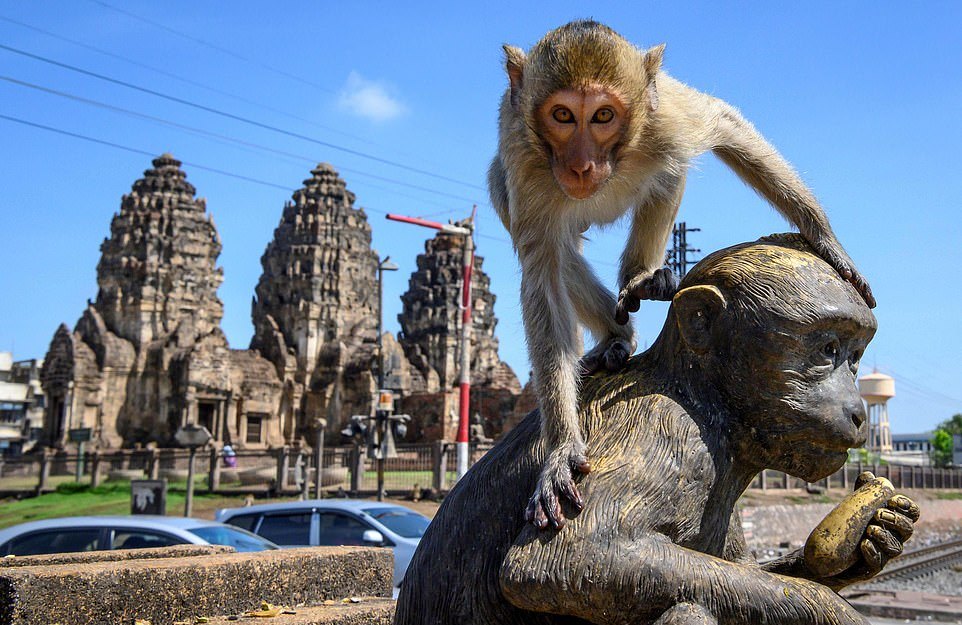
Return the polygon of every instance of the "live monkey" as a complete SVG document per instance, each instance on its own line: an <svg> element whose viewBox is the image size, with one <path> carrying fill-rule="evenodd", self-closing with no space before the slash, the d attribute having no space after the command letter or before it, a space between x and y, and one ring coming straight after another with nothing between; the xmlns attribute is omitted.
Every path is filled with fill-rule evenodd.
<svg viewBox="0 0 962 625"><path fill-rule="evenodd" d="M526 518L538 527L563 526L562 497L580 509L584 504L574 480L574 472L590 472L589 453L577 420L578 377L597 370L620 370L634 349L633 331L628 321L643 299L672 300L678 280L663 264L665 247L682 197L688 165L694 157L710 150L779 211L838 273L853 284L870 307L876 306L871 289L837 239L820 204L785 159L730 104L680 83L660 69L665 45L640 50L606 26L590 20L574 21L548 33L527 53L516 47L504 45L509 86L500 105L498 152L489 169L489 187L493 205L510 234L522 268L521 303L533 379L541 413L542 435L548 452L536 489L526 508ZM597 279L581 254L582 234L590 225L611 223L630 210L632 216L630 235L622 255L617 298ZM592 333L598 344L581 358L579 320Z"/></svg>

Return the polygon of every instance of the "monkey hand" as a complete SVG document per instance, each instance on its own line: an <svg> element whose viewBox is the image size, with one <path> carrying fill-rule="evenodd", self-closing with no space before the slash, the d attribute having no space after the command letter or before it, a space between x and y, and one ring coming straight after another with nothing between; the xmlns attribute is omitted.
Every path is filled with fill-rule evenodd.
<svg viewBox="0 0 962 625"><path fill-rule="evenodd" d="M812 246L818 254L836 270L842 277L853 285L870 308L876 308L876 302L869 285L863 276L859 273L851 259L843 249L838 241L828 237L824 237L812 242Z"/></svg>
<svg viewBox="0 0 962 625"><path fill-rule="evenodd" d="M855 492L840 503L814 530L806 543L803 553L805 565L814 575L815 580L836 590L856 582L866 580L878 574L889 560L901 553L905 542L910 538L920 514L918 506L908 497L896 493L889 480L875 477L871 472L864 472L857 479Z"/></svg>
<svg viewBox="0 0 962 625"><path fill-rule="evenodd" d="M623 326L628 322L630 313L638 311L642 300L669 301L673 298L678 289L678 279L669 268L663 267L651 273L642 272L626 281L620 292L615 313L615 321Z"/></svg>
<svg viewBox="0 0 962 625"><path fill-rule="evenodd" d="M561 498L567 499L578 511L584 507L584 501L574 481L574 471L587 474L591 468L588 460L584 443L573 443L559 446L549 454L542 469L535 491L529 500L525 513L525 519L539 529L545 529L550 525L555 529L563 528L565 519L561 504Z"/></svg>
<svg viewBox="0 0 962 625"><path fill-rule="evenodd" d="M617 336L613 336L600 342L592 349L582 357L579 363L582 375L590 375L599 371L615 372L621 370L626 364L635 347L633 339Z"/></svg>

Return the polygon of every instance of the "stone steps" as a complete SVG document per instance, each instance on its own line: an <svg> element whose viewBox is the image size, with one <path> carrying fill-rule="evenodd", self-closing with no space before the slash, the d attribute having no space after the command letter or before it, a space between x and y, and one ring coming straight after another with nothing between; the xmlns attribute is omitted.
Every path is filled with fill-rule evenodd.
<svg viewBox="0 0 962 625"><path fill-rule="evenodd" d="M391 597L393 557L389 549L362 547L316 547L249 553L233 553L181 557L76 563L0 568L0 625L98 625L106 623L130 623L136 618L148 620L154 625L170 625L175 621L192 621L195 616L238 615L258 608L261 601L287 606L319 606L326 600L340 601L343 597L368 596ZM345 618L352 618L353 611L344 609Z"/></svg>

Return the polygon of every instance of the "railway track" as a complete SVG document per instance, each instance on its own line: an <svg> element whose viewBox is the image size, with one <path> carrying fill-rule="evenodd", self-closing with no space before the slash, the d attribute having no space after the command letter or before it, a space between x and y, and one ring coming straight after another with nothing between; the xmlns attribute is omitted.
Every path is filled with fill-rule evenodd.
<svg viewBox="0 0 962 625"><path fill-rule="evenodd" d="M962 564L962 540L956 540L904 553L888 567L869 581L876 582L922 578L957 564Z"/></svg>

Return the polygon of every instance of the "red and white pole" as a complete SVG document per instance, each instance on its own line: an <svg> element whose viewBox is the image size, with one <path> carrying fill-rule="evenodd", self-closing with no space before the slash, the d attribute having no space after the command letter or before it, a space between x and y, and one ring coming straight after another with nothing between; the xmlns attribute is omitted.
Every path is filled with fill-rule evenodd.
<svg viewBox="0 0 962 625"><path fill-rule="evenodd" d="M474 207L471 219L459 224L444 224L423 219L392 214L386 215L388 219L435 229L450 234L463 236L462 279L462 296L460 304L462 309L460 381L459 386L459 424L456 441L457 461L457 476L459 480L467 472L469 464L469 443L468 439L470 416L470 393L471 379L470 370L472 315L471 283L473 272L474 253L473 230L476 207Z"/></svg>

